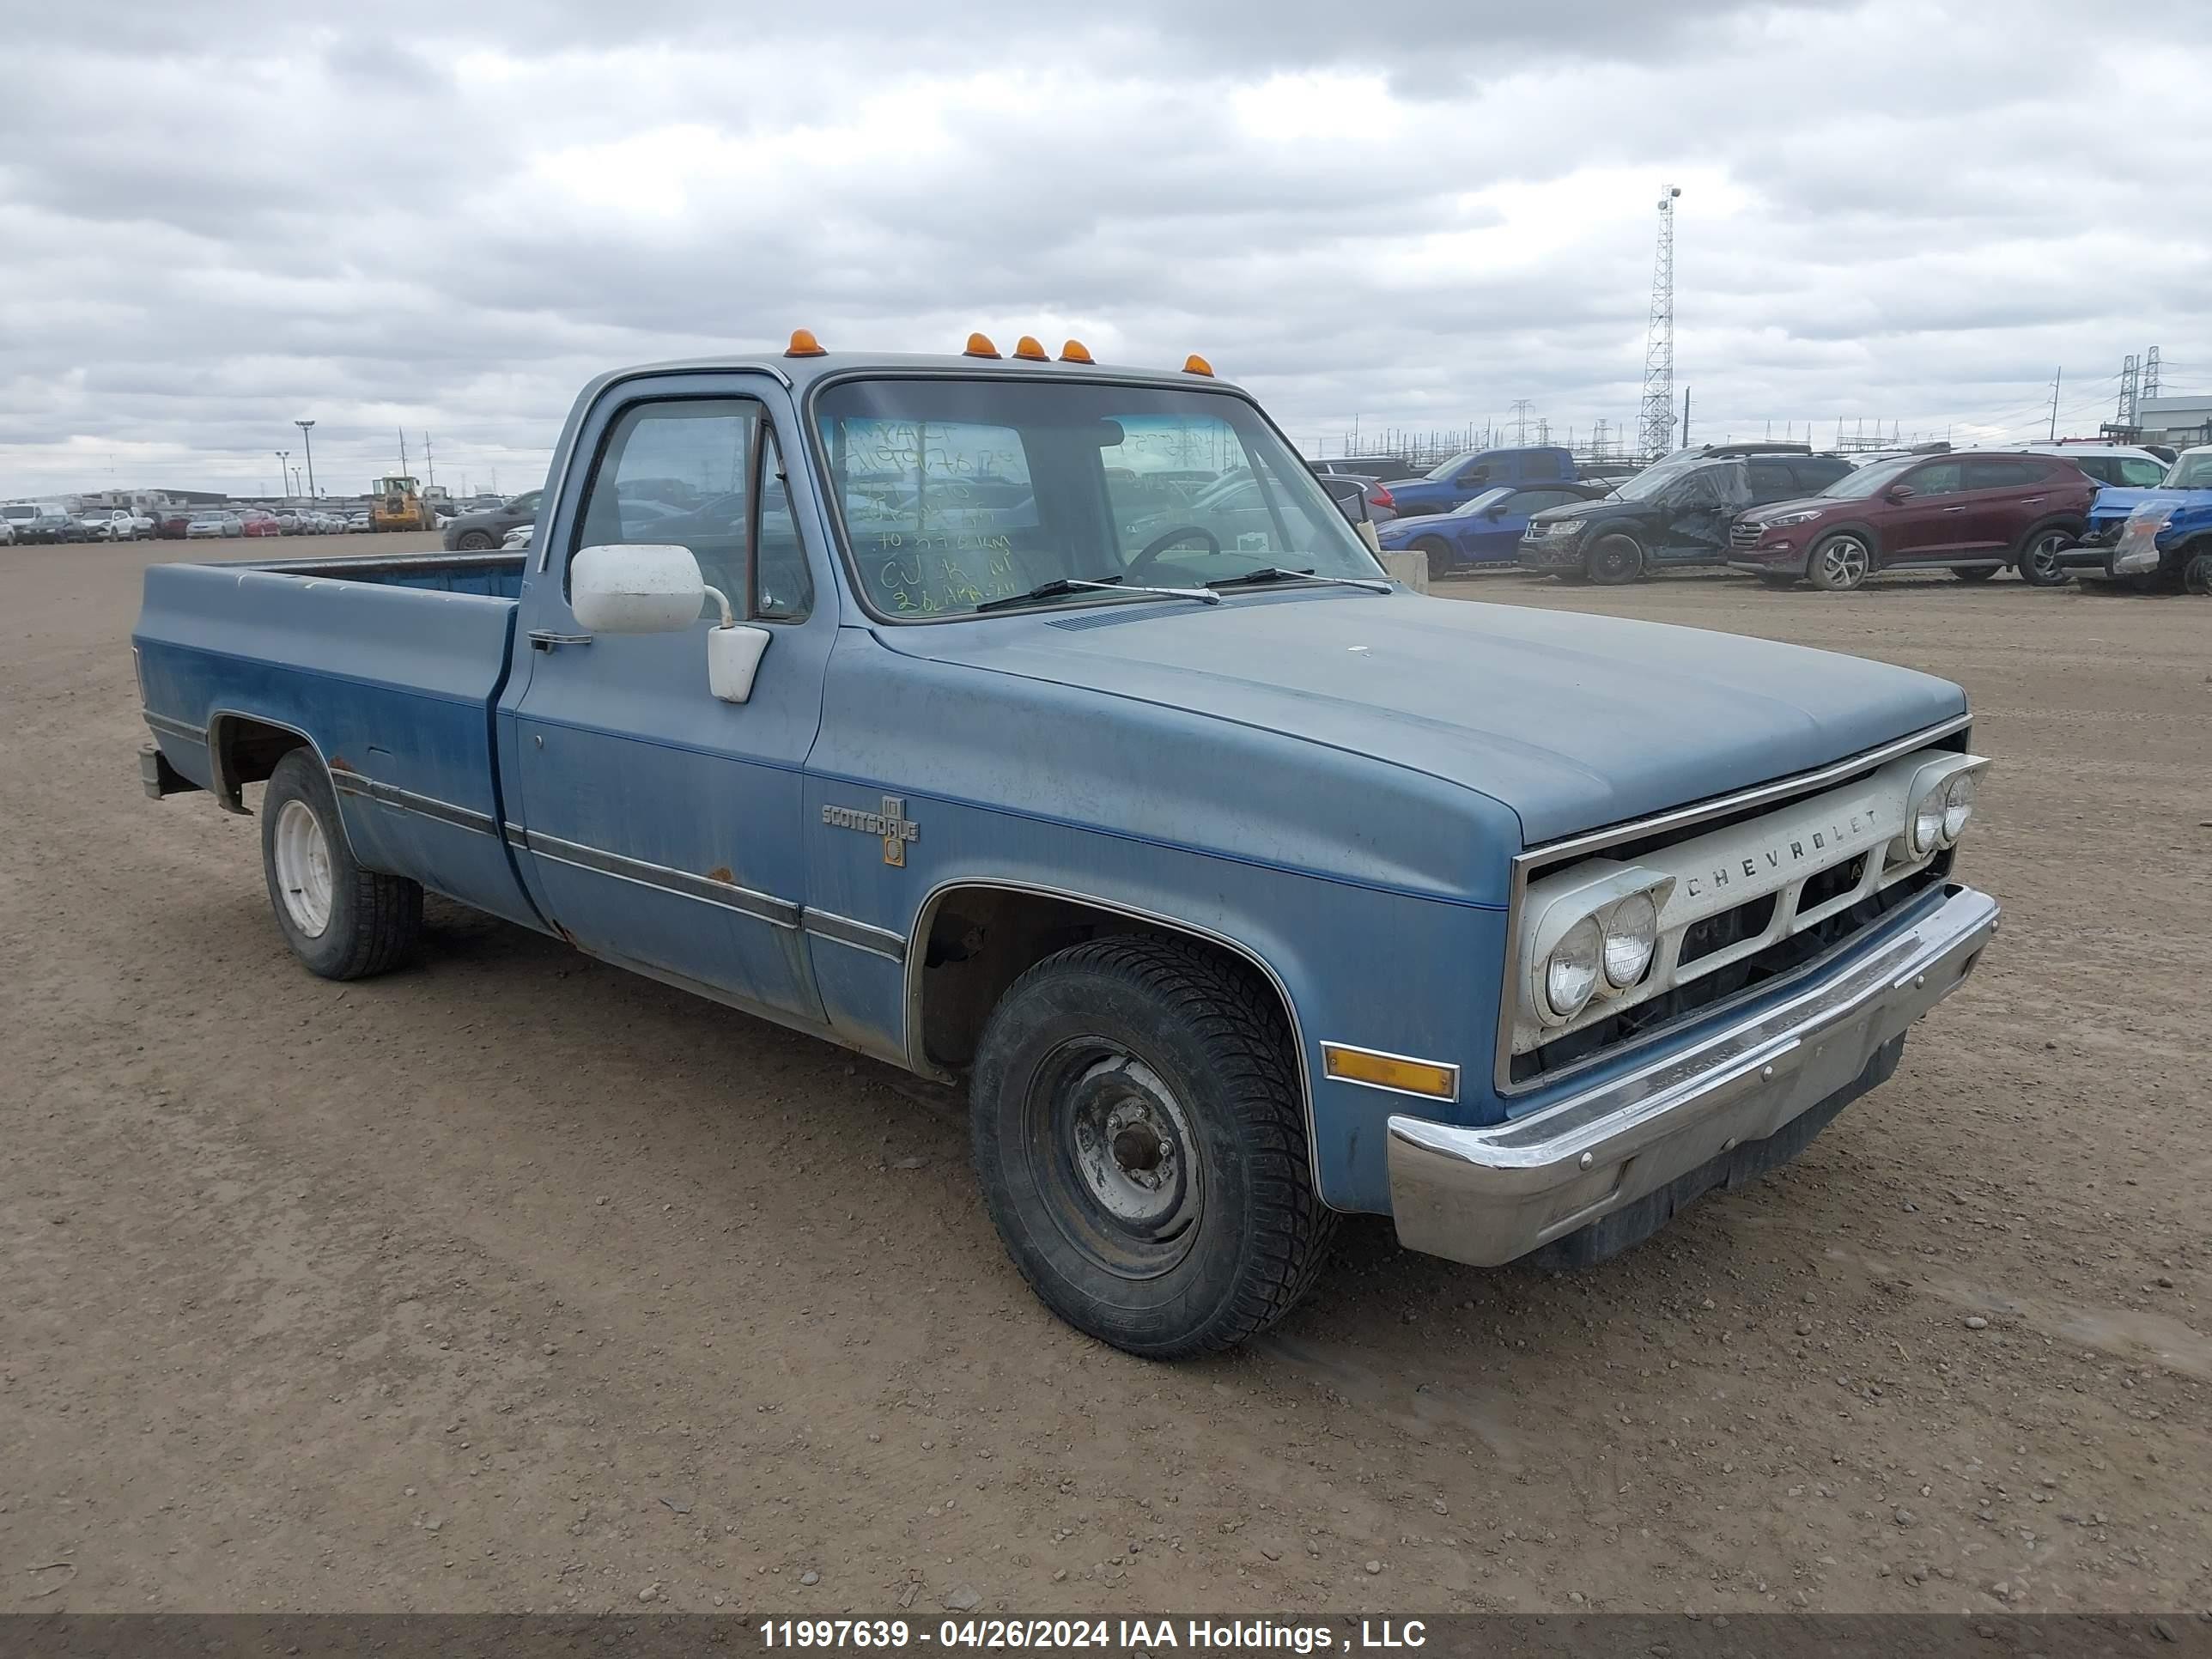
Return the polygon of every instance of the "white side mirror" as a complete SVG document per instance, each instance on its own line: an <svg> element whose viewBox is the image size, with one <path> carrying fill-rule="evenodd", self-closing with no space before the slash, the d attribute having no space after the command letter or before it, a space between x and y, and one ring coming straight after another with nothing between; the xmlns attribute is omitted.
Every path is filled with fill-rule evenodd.
<svg viewBox="0 0 2212 1659"><path fill-rule="evenodd" d="M681 544L596 544L580 550L570 562L570 605L579 623L592 631L612 634L646 634L684 630L697 619L708 591L694 554Z"/></svg>
<svg viewBox="0 0 2212 1659"><path fill-rule="evenodd" d="M734 703L747 702L762 657L772 637L769 629L727 623L707 631L710 692L718 699Z"/></svg>

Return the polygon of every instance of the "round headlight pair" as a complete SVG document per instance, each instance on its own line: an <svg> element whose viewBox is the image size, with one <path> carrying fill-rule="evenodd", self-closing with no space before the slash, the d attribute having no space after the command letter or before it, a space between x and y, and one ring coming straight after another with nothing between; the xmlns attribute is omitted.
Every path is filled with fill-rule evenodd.
<svg viewBox="0 0 2212 1659"><path fill-rule="evenodd" d="M1569 1021L1579 1014L1599 989L1601 980L1613 991L1626 990L1641 980L1648 968L1657 941L1659 912L1650 892L1636 892L1602 912L1579 919L1561 938L1545 963L1542 991L1553 1018Z"/></svg>
<svg viewBox="0 0 2212 1659"><path fill-rule="evenodd" d="M1924 857L1957 841L1972 816L1976 783L1972 773L1960 773L1946 787L1930 789L1917 802L1911 827L1911 847L1916 855Z"/></svg>

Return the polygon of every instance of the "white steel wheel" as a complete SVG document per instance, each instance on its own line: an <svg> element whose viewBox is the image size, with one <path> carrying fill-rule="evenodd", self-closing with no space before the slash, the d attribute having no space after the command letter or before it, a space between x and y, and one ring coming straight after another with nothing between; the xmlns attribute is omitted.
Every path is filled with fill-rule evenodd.
<svg viewBox="0 0 2212 1659"><path fill-rule="evenodd" d="M295 799L283 803L276 822L274 847L276 876L283 904L294 925L307 938L319 939L329 927L332 905L333 884L329 842L319 817L304 800Z"/></svg>

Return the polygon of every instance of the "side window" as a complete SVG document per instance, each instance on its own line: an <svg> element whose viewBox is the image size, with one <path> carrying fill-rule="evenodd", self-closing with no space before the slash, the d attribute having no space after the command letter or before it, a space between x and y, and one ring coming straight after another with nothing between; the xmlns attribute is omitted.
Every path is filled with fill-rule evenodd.
<svg viewBox="0 0 2212 1659"><path fill-rule="evenodd" d="M511 510L525 513L535 514L543 491L534 490L514 498L509 504Z"/></svg>
<svg viewBox="0 0 2212 1659"><path fill-rule="evenodd" d="M2123 458L2118 462L2119 483L2129 487L2142 488L2154 487L2162 483L2167 469L2155 461L2136 458Z"/></svg>
<svg viewBox="0 0 2212 1659"><path fill-rule="evenodd" d="M1795 477L1786 465L1778 463L1752 462L1748 466L1750 486L1753 500L1757 504L1782 501L1797 493L1799 488Z"/></svg>
<svg viewBox="0 0 2212 1659"><path fill-rule="evenodd" d="M2008 460L1972 460L1966 463L1964 489L1970 490L2017 488L2030 485L2039 481L2042 470L2031 463Z"/></svg>
<svg viewBox="0 0 2212 1659"><path fill-rule="evenodd" d="M617 418L604 445L585 497L575 546L653 543L680 544L693 552L705 580L744 610L752 447L757 428L762 432L774 490L763 492L761 567L750 611L770 620L797 620L811 607L811 578L774 467L775 447L763 407L750 398L653 401L631 406ZM702 615L717 614L710 599Z"/></svg>
<svg viewBox="0 0 2212 1659"><path fill-rule="evenodd" d="M1921 496L1945 495L1961 492L1961 465L1954 460L1926 465L1910 472L1899 481Z"/></svg>

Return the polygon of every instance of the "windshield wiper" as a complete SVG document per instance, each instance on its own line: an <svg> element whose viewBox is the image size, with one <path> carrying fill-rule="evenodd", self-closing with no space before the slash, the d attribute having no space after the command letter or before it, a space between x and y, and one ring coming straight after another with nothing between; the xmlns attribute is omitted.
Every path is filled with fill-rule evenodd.
<svg viewBox="0 0 2212 1659"><path fill-rule="evenodd" d="M1395 592L1395 584L1382 579L1357 579L1330 575L1318 575L1310 568L1287 568L1277 566L1266 566L1233 577L1220 579L1206 584L1210 590L1291 580L1297 580L1353 586L1365 591L1385 593Z"/></svg>
<svg viewBox="0 0 2212 1659"><path fill-rule="evenodd" d="M1046 581L1024 592L981 602L972 607L971 614L979 614L1084 591L1097 590L1116 593L1142 593L1187 599L1210 605L1221 603L1219 596L1206 588L1125 586L1118 577L1097 580L1063 578Z"/></svg>

